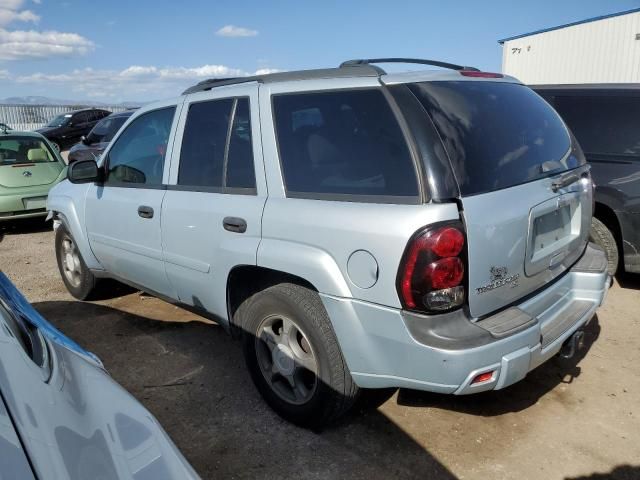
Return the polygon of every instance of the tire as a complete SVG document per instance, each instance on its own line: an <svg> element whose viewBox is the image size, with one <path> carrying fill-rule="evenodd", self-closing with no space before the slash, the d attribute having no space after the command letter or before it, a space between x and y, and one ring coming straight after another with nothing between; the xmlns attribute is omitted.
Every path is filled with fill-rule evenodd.
<svg viewBox="0 0 640 480"><path fill-rule="evenodd" d="M357 399L359 390L349 372L330 321L318 294L310 289L295 284L283 283L268 288L253 295L240 306L234 318L243 331L243 347L246 363L255 386L272 409L283 418L299 426L317 430L334 422L347 413Z"/></svg>
<svg viewBox="0 0 640 480"><path fill-rule="evenodd" d="M95 291L97 280L86 265L81 255L73 238L64 225L60 225L56 231L55 240L55 244L56 258L60 274L67 289L72 296L79 300L88 300Z"/></svg>
<svg viewBox="0 0 640 480"><path fill-rule="evenodd" d="M619 263L619 251L616 239L613 234L602 221L594 217L592 221L590 233L590 240L604 249L608 262L608 270L610 275L615 275L617 271Z"/></svg>

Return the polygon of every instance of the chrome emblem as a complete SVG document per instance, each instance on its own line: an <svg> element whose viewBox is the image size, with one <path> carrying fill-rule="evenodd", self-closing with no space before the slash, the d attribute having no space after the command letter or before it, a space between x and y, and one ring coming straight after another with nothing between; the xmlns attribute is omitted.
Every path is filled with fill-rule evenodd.
<svg viewBox="0 0 640 480"><path fill-rule="evenodd" d="M482 294L495 289L508 285L512 288L519 286L519 274L508 275L508 269L504 266L492 266L490 269L490 283L486 285L476 288L477 294Z"/></svg>
<svg viewBox="0 0 640 480"><path fill-rule="evenodd" d="M29 171L23 171L22 174L24 177L31 177L32 175L33 174Z"/></svg>

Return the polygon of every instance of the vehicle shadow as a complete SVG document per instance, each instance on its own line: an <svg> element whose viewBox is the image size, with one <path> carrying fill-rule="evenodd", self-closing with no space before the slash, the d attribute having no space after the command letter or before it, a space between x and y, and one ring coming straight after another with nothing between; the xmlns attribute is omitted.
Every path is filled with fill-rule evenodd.
<svg viewBox="0 0 640 480"><path fill-rule="evenodd" d="M616 280L622 289L633 289L640 290L640 274L633 274L624 272L617 275Z"/></svg>
<svg viewBox="0 0 640 480"><path fill-rule="evenodd" d="M621 465L614 468L612 471L604 473L597 473L574 477L568 477L564 480L636 480L640 478L640 466L625 465Z"/></svg>
<svg viewBox="0 0 640 480"><path fill-rule="evenodd" d="M64 333L101 358L110 374L154 414L189 461L203 478L269 479L274 478L404 478L455 479L454 475L432 455L380 411L372 410L350 416L347 420L318 434L295 426L281 419L265 404L254 387L244 364L241 346L218 326L204 324L199 321L184 322L184 311L177 312L172 305L162 306L162 315L169 321L157 321L99 304L82 302L48 301L33 304L35 308Z"/></svg>
<svg viewBox="0 0 640 480"><path fill-rule="evenodd" d="M0 236L5 235L25 235L35 233L41 233L53 230L52 221L45 221L44 217L37 217L35 218L9 220L0 222Z"/></svg>
<svg viewBox="0 0 640 480"><path fill-rule="evenodd" d="M413 407L431 407L481 416L490 417L521 411L537 403L539 399L552 390L561 383L570 383L581 374L580 362L587 354L589 350L600 334L601 329L597 314L585 329L584 347L571 358L567 359L556 357L543 364L528 374L525 379L505 389L498 391L490 391L467 396L456 396L401 389L398 395L398 404Z"/></svg>

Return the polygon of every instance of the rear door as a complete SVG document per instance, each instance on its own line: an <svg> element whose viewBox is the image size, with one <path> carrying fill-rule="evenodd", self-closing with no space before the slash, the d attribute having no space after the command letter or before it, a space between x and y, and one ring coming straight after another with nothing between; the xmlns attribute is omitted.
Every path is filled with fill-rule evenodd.
<svg viewBox="0 0 640 480"><path fill-rule="evenodd" d="M85 225L92 250L98 260L109 273L159 294L175 298L175 291L170 287L163 264L160 227L162 203L165 195L164 179L165 175L165 156L170 152L172 144L172 126L177 118L175 101L140 115L130 123L115 140L105 157L106 179L102 185L91 185L87 192Z"/></svg>
<svg viewBox="0 0 640 480"><path fill-rule="evenodd" d="M501 81L467 80L417 83L409 86L432 119L445 147L460 190L462 211L468 237L468 257L469 305L472 316L479 317L506 306L534 292L561 274L579 258L587 242L592 210L592 189L582 153L557 113L535 93L523 85Z"/></svg>
<svg viewBox="0 0 640 480"><path fill-rule="evenodd" d="M162 242L167 274L181 301L226 319L226 283L229 272L235 265L255 265L257 251L261 236L261 220L267 193L263 170L257 84L251 83L192 94L186 99L178 127L170 177L162 212Z"/></svg>

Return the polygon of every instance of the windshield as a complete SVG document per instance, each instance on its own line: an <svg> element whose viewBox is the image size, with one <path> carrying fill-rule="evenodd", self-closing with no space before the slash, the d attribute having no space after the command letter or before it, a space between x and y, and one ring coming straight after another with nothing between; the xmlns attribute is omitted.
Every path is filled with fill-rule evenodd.
<svg viewBox="0 0 640 480"><path fill-rule="evenodd" d="M10 166L18 164L30 163L31 164L38 163L57 162L57 158L43 140L33 137L9 136L2 136L0 139L0 166Z"/></svg>
<svg viewBox="0 0 640 480"><path fill-rule="evenodd" d="M460 81L413 83L409 87L430 115L442 139L463 196L498 190L540 179L546 176L579 166L584 160L581 156L571 155L571 140L568 131L557 113L537 94L524 85L502 82Z"/></svg>
<svg viewBox="0 0 640 480"><path fill-rule="evenodd" d="M49 127L57 127L64 126L69 122L71 118L71 114L63 114L55 117L46 125Z"/></svg>

